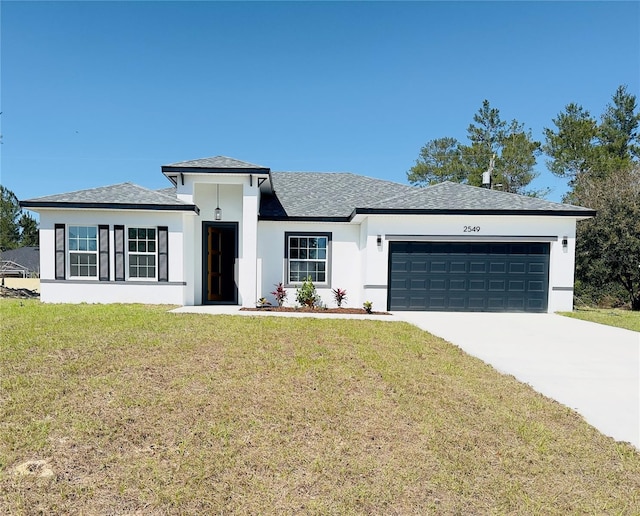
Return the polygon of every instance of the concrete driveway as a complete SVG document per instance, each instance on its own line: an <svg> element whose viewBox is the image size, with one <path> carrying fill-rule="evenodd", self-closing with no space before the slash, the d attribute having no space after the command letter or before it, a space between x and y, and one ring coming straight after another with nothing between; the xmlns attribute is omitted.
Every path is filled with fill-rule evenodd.
<svg viewBox="0 0 640 516"><path fill-rule="evenodd" d="M630 442L640 450L640 333L569 318L553 314L519 314L412 312L393 312L396 317L411 323L458 346L466 352L493 366L500 372L512 375L541 393L577 411L588 422L603 433L619 441Z"/></svg>

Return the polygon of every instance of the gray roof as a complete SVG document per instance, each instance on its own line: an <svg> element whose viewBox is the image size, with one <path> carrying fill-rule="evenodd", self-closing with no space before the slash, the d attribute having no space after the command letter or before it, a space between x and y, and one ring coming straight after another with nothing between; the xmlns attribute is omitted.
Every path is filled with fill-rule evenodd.
<svg viewBox="0 0 640 516"><path fill-rule="evenodd" d="M162 170L175 184L179 174L192 172L219 173L270 173L273 194L262 194L260 208L260 217L265 220L299 219L348 221L358 214L443 214L554 215L589 217L595 215L594 210L494 190L447 182L423 188L347 173L287 172L272 172L267 168L223 156L186 161L163 166ZM197 206L178 200L175 188L150 190L131 183L115 185L21 201L21 206L28 208L49 207L174 210L199 212Z"/></svg>
<svg viewBox="0 0 640 516"><path fill-rule="evenodd" d="M222 170L237 169L240 171L249 170L269 172L269 168L228 157L224 156L217 156L185 161L162 166L163 171L174 168L182 169L185 168L189 169L193 168L215 170Z"/></svg>
<svg viewBox="0 0 640 516"><path fill-rule="evenodd" d="M348 220L358 213L381 214L424 213L549 214L583 216L592 216L596 213L586 208L551 202L541 199L449 182L422 188L346 173L309 173L271 172L275 196L264 198L261 207L261 218L266 219L309 218L340 219Z"/></svg>
<svg viewBox="0 0 640 516"><path fill-rule="evenodd" d="M263 205L262 216L310 217L339 218L349 217L357 206L372 205L378 200L393 196L400 196L411 193L415 188L397 183L346 173L281 172L272 172L271 177L273 189L277 198L272 200L274 206ZM277 200L285 211L278 213Z"/></svg>
<svg viewBox="0 0 640 516"><path fill-rule="evenodd" d="M29 246L8 250L0 252L0 261L9 261L20 265L32 272L38 272L40 265L39 255L40 255L39 247Z"/></svg>
<svg viewBox="0 0 640 516"><path fill-rule="evenodd" d="M155 190L151 190L132 183L123 183L113 185L42 197L21 201L20 205L25 208L38 207L42 208L51 207L94 208L133 209L147 209L181 211L197 211L195 205L179 200L175 195L171 195Z"/></svg>

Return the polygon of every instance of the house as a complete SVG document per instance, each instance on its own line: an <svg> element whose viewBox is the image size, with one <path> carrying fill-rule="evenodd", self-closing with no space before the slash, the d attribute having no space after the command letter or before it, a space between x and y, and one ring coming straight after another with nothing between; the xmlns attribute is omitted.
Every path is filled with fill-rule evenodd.
<svg viewBox="0 0 640 516"><path fill-rule="evenodd" d="M31 246L7 250L0 252L0 276L5 277L16 277L25 278L38 277L40 268L39 247Z"/></svg>
<svg viewBox="0 0 640 516"><path fill-rule="evenodd" d="M347 289L349 306L361 306L364 301L372 301L374 309L452 311L515 311L548 312L572 309L576 221L596 215L593 210L482 188L448 182L421 188L345 173L276 172L264 167L222 156L168 164L160 168L172 186L159 192L128 183L21 201L21 206L40 213L41 299L45 302L212 304L252 306L282 281L289 292L288 303L295 304L295 288L310 276L325 304L332 306L331 288Z"/></svg>

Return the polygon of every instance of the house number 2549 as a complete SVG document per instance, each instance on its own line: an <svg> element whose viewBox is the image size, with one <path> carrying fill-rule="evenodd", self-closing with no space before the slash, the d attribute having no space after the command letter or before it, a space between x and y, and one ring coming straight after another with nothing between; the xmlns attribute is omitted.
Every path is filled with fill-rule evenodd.
<svg viewBox="0 0 640 516"><path fill-rule="evenodd" d="M480 226L464 226L463 228L463 232L467 233L468 232L480 232Z"/></svg>

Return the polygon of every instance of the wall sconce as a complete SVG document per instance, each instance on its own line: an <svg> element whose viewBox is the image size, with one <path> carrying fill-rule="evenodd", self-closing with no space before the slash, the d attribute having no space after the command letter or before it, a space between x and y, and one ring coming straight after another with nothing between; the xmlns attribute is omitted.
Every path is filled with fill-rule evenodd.
<svg viewBox="0 0 640 516"><path fill-rule="evenodd" d="M381 235L377 235L377 239L376 240L378 248L381 249L382 247L382 237Z"/></svg>
<svg viewBox="0 0 640 516"><path fill-rule="evenodd" d="M564 251L567 251L568 247L568 237L566 236L565 235L562 239L562 246Z"/></svg>
<svg viewBox="0 0 640 516"><path fill-rule="evenodd" d="M214 219L219 222L222 218L222 211L220 207L219 206L219 185L216 185L217 189L217 206L214 211Z"/></svg>

